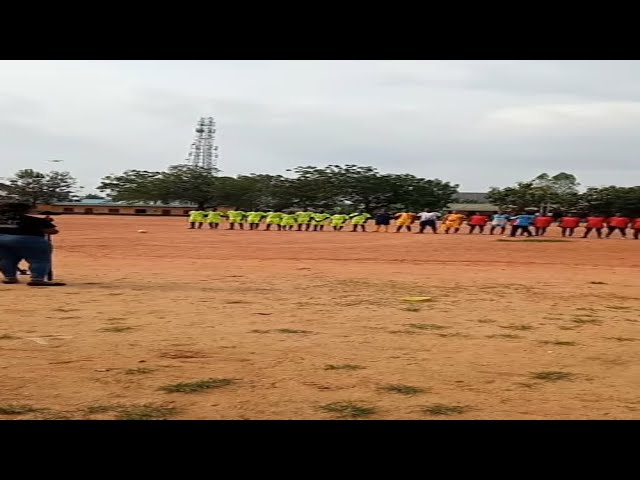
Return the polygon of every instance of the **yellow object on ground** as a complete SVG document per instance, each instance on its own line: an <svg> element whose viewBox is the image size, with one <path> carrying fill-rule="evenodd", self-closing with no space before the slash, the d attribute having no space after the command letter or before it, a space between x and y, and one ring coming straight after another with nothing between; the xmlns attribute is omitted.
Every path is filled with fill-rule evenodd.
<svg viewBox="0 0 640 480"><path fill-rule="evenodd" d="M406 297L401 300L407 301L418 302L432 301L432 297Z"/></svg>

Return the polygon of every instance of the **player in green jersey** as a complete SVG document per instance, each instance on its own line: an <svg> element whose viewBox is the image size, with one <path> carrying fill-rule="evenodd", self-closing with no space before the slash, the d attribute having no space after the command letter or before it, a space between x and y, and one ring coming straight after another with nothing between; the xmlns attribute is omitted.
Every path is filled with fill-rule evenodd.
<svg viewBox="0 0 640 480"><path fill-rule="evenodd" d="M370 214L358 212L350 215L351 224L353 228L351 232L356 232L359 226L362 232L366 232L366 222L371 216Z"/></svg>
<svg viewBox="0 0 640 480"><path fill-rule="evenodd" d="M344 227L344 226L349 218L349 216L344 214L335 214L330 217L331 221L331 227L332 225L334 231L342 231Z"/></svg>
<svg viewBox="0 0 640 480"><path fill-rule="evenodd" d="M323 231L325 226L327 222L330 217L330 215L321 211L312 214L311 223L313 227L313 231Z"/></svg>
<svg viewBox="0 0 640 480"><path fill-rule="evenodd" d="M221 212L219 212L216 208L212 208L208 213L205 221L208 223L210 229L218 229L220 224L222 222L225 215Z"/></svg>
<svg viewBox="0 0 640 480"><path fill-rule="evenodd" d="M305 208L304 210L296 213L297 222L298 226L297 230L300 231L304 228L305 231L309 231L311 226L311 221L313 213L309 211Z"/></svg>
<svg viewBox="0 0 640 480"><path fill-rule="evenodd" d="M246 215L250 230L258 230L261 222L263 218L266 214L265 212L257 211L253 211L246 214Z"/></svg>
<svg viewBox="0 0 640 480"><path fill-rule="evenodd" d="M239 225L240 229L244 230L244 221L246 214L243 210L232 210L232 211L225 212L229 220L229 225L228 230L234 230L237 223Z"/></svg>
<svg viewBox="0 0 640 480"><path fill-rule="evenodd" d="M207 216L207 212L202 210L194 210L189 212L189 217L190 229L196 228L196 224L198 229L202 228Z"/></svg>
<svg viewBox="0 0 640 480"><path fill-rule="evenodd" d="M294 229L293 228L297 223L297 215L292 213L284 213L282 216L281 224L282 228L283 231L288 230L290 231Z"/></svg>
<svg viewBox="0 0 640 480"><path fill-rule="evenodd" d="M279 232L282 228L281 221L282 221L283 213L279 212L268 211L266 218L266 225L265 230L269 231L274 224Z"/></svg>

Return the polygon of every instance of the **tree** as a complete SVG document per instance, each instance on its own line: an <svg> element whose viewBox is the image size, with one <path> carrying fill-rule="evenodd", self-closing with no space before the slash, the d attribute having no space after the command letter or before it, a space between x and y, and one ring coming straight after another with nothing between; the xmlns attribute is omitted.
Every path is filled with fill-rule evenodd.
<svg viewBox="0 0 640 480"><path fill-rule="evenodd" d="M586 212L597 213L608 215L612 215L619 213L632 217L640 217L640 186L628 187L606 186L608 187L589 187L580 197L580 201L582 206L582 210Z"/></svg>
<svg viewBox="0 0 640 480"><path fill-rule="evenodd" d="M91 200L104 200L107 199L103 196L95 194L88 194L81 197L82 199Z"/></svg>
<svg viewBox="0 0 640 480"><path fill-rule="evenodd" d="M518 182L512 187L500 188L492 187L487 194L487 199L502 208L514 207L520 210L527 208L538 208L542 211L547 211L551 208L564 211L578 208L580 202L579 183L574 175L562 172L552 176L546 173L542 173L529 182Z"/></svg>
<svg viewBox="0 0 640 480"><path fill-rule="evenodd" d="M53 171L48 173L44 173L29 169L24 169L19 171L11 178L5 190L6 194L30 203L34 205L39 204L48 204L56 202L69 201L74 197L74 193L78 190L77 181L69 172L65 172Z"/></svg>
<svg viewBox="0 0 640 480"><path fill-rule="evenodd" d="M575 209L579 203L579 189L580 184L575 176L564 172L561 172L551 177L546 173L542 173L532 180L532 184L545 192L545 209L551 206L564 211Z"/></svg>
<svg viewBox="0 0 640 480"><path fill-rule="evenodd" d="M528 208L537 208L542 204L546 203L549 193L544 187L537 186L532 182L517 182L515 186L502 188L492 187L486 195L489 201L501 208L508 208L512 207L518 210L522 210Z"/></svg>
<svg viewBox="0 0 640 480"><path fill-rule="evenodd" d="M202 208L218 202L215 194L217 178L214 171L201 167L189 165L175 165L170 167L164 172L156 172L136 170L129 170L120 175L113 175L105 177L97 189L108 193L116 201L141 202L158 202L166 204L173 202L193 203Z"/></svg>

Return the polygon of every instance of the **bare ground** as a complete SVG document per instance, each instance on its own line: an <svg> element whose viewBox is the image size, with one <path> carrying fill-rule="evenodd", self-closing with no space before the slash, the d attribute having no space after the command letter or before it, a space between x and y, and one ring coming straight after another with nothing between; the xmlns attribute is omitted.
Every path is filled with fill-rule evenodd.
<svg viewBox="0 0 640 480"><path fill-rule="evenodd" d="M350 418L393 419L640 419L640 275L640 241L577 239L564 243L509 243L490 236L350 233L188 231L184 219L123 217L67 216L56 219L63 232L56 239L56 275L70 286L53 290L0 285L0 419L53 418L301 419ZM229 380L205 389L206 382L197 383L194 392L165 392L162 386L209 379ZM412 303L401 300L408 296L430 296L432 302Z"/></svg>

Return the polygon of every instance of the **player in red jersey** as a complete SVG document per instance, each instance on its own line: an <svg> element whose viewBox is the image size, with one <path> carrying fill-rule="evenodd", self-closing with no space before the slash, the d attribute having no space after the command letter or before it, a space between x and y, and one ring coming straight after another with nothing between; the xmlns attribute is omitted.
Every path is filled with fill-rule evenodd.
<svg viewBox="0 0 640 480"><path fill-rule="evenodd" d="M586 218L586 229L582 237L583 238L587 238L594 229L598 237L598 238L602 238L602 232L607 219L603 215L597 214L593 214Z"/></svg>
<svg viewBox="0 0 640 480"><path fill-rule="evenodd" d="M608 232L605 238L610 238L612 234L616 231L620 232L622 238L626 238L626 231L631 221L631 219L622 215L621 213L617 213L616 215L608 220L607 225Z"/></svg>
<svg viewBox="0 0 640 480"><path fill-rule="evenodd" d="M534 222L535 232L535 236L544 236L548 228L552 223L554 219L550 213L546 215L541 215L537 216Z"/></svg>
<svg viewBox="0 0 640 480"><path fill-rule="evenodd" d="M640 239L640 217L639 217L635 219L633 223L634 237L636 240Z"/></svg>
<svg viewBox="0 0 640 480"><path fill-rule="evenodd" d="M470 216L470 218L468 222L469 228L468 234L472 234L475 230L477 228L480 234L483 234L485 227L489 220L489 217L484 215L480 215L476 212Z"/></svg>
<svg viewBox="0 0 640 480"><path fill-rule="evenodd" d="M560 219L560 225L562 232L562 237L573 236L576 228L580 225L580 217L574 214L570 214L565 216Z"/></svg>

